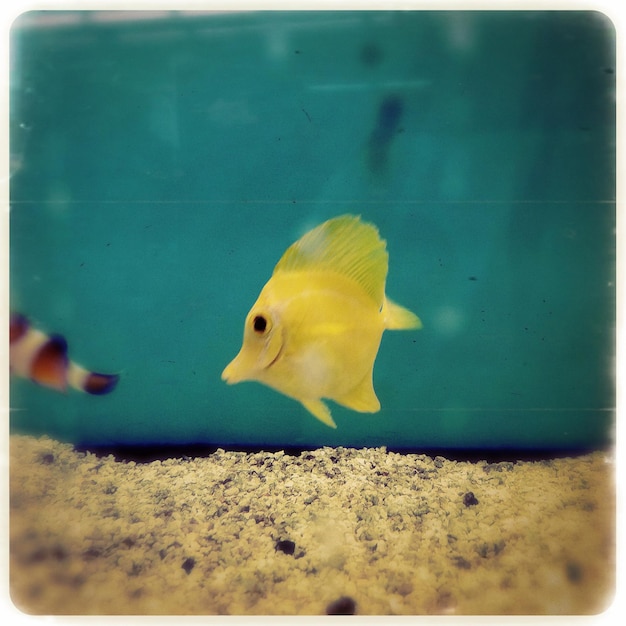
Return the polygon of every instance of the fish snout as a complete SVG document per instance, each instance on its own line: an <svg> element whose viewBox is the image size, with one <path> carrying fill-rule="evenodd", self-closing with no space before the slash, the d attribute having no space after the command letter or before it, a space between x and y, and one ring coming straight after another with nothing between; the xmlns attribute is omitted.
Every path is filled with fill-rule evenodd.
<svg viewBox="0 0 626 626"><path fill-rule="evenodd" d="M222 380L229 384L235 384L242 381L244 378L241 373L242 368L241 367L239 356L237 356L226 366L221 375Z"/></svg>
<svg viewBox="0 0 626 626"><path fill-rule="evenodd" d="M221 375L221 379L227 383L228 384L233 384L238 381L233 380L233 362L230 363L230 364L226 366Z"/></svg>

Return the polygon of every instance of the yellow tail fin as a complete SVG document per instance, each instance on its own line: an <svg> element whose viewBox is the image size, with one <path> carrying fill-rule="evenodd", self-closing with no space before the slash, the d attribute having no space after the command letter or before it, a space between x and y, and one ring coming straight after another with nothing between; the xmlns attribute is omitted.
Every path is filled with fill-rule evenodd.
<svg viewBox="0 0 626 626"><path fill-rule="evenodd" d="M422 328L422 323L418 316L413 313L409 310L397 304L388 298L386 298L383 313L385 317L385 328L391 330L416 329Z"/></svg>

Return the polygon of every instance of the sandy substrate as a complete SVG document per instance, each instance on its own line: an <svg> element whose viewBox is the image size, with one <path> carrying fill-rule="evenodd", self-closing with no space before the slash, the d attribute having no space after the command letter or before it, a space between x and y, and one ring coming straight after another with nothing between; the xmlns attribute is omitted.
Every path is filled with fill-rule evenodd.
<svg viewBox="0 0 626 626"><path fill-rule="evenodd" d="M573 614L602 612L611 602L614 589L614 462L604 451L571 458L529 462L461 462L375 449L325 448L296 455L218 451L204 458L174 459L142 464L76 452L72 446L46 438L10 437L10 582L13 601L24 612L42 614L324 614L328 613L385 614Z"/></svg>

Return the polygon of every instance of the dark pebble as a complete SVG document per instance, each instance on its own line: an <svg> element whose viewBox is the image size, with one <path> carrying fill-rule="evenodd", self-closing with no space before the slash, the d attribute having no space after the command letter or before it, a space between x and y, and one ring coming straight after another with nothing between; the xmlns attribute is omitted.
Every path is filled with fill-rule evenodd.
<svg viewBox="0 0 626 626"><path fill-rule="evenodd" d="M514 467L514 463L510 462L499 462L497 463L489 463L484 466L483 469L485 473L489 473L493 471L501 472L504 471L509 471L507 472L513 471Z"/></svg>
<svg viewBox="0 0 626 626"><path fill-rule="evenodd" d="M92 547L85 550L82 554L84 560L89 560L97 558L101 556L102 552L97 548Z"/></svg>
<svg viewBox="0 0 626 626"><path fill-rule="evenodd" d="M451 558L454 564L457 568L462 569L468 570L471 569L471 563L461 556L456 556Z"/></svg>
<svg viewBox="0 0 626 626"><path fill-rule="evenodd" d="M193 557L189 557L183 562L182 567L188 575L191 572L195 565L195 560Z"/></svg>
<svg viewBox="0 0 626 626"><path fill-rule="evenodd" d="M40 463L47 465L53 464L55 460L54 454L50 453L42 453L39 458Z"/></svg>
<svg viewBox="0 0 626 626"><path fill-rule="evenodd" d="M280 551L288 555L293 555L295 551L296 543L290 540L278 540L275 546L275 550Z"/></svg>
<svg viewBox="0 0 626 626"><path fill-rule="evenodd" d="M467 492L463 497L463 502L466 507L477 505L479 502L472 492Z"/></svg>
<svg viewBox="0 0 626 626"><path fill-rule="evenodd" d="M343 596L329 604L326 608L326 615L354 615L356 612L356 602L351 597Z"/></svg>
<svg viewBox="0 0 626 626"><path fill-rule="evenodd" d="M582 578L582 570L581 566L577 563L573 562L568 562L566 566L566 572L568 580L573 583L579 583Z"/></svg>
<svg viewBox="0 0 626 626"><path fill-rule="evenodd" d="M61 546L55 546L51 547L40 547L30 554L28 558L29 562L33 563L37 563L45 561L48 559L54 559L58 561L62 561L66 559L68 555L67 551Z"/></svg>
<svg viewBox="0 0 626 626"><path fill-rule="evenodd" d="M61 561L66 559L68 555L67 551L61 546L54 546L51 550L51 556L57 560Z"/></svg>

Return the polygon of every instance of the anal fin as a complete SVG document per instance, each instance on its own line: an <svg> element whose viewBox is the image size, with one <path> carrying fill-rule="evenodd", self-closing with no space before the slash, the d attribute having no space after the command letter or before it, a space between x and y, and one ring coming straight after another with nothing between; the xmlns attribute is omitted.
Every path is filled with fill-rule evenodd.
<svg viewBox="0 0 626 626"><path fill-rule="evenodd" d="M323 401L319 399L313 400L300 400L301 404L313 415L322 422L328 426L336 429L337 427L327 406Z"/></svg>
<svg viewBox="0 0 626 626"><path fill-rule="evenodd" d="M334 398L336 402L356 411L372 413L380 411L380 403L374 391L371 373L363 379L357 386L348 393L343 396L338 398Z"/></svg>

